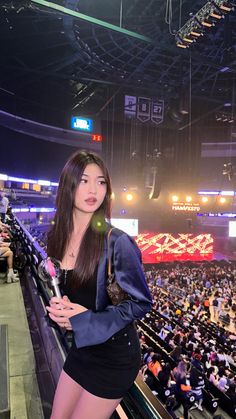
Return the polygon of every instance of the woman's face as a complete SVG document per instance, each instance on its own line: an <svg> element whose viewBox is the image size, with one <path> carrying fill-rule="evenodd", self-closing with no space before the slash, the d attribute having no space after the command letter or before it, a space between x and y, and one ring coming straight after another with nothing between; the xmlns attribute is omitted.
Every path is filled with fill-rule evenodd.
<svg viewBox="0 0 236 419"><path fill-rule="evenodd" d="M100 207L104 200L107 190L107 185L102 171L100 167L93 163L87 165L83 173L80 181L76 189L74 207L82 212L87 213L93 213Z"/></svg>

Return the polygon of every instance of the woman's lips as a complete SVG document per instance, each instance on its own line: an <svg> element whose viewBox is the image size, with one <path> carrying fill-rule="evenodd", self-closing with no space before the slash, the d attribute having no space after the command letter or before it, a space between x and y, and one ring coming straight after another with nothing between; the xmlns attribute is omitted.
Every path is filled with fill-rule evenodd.
<svg viewBox="0 0 236 419"><path fill-rule="evenodd" d="M97 200L96 198L89 198L84 201L89 205L92 205L96 204Z"/></svg>

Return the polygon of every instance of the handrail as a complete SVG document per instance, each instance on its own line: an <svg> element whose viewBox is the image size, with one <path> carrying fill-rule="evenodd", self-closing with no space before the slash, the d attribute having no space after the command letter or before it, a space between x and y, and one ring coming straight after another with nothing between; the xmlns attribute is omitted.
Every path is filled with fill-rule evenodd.
<svg viewBox="0 0 236 419"><path fill-rule="evenodd" d="M151 416L149 417L153 418L166 419L171 419L170 415L164 407L162 403L158 400L147 385L142 379L141 375L139 374L136 379L134 385L130 391L131 395L133 395L139 398L142 397L145 401L147 409Z"/></svg>

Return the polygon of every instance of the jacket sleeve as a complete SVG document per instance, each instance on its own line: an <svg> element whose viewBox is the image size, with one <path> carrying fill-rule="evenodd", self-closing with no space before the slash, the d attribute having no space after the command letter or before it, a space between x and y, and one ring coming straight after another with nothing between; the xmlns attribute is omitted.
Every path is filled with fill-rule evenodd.
<svg viewBox="0 0 236 419"><path fill-rule="evenodd" d="M135 320L143 317L151 308L152 300L141 265L141 253L133 239L127 236L124 232L115 242L113 260L116 279L122 289L129 294L130 299L124 301L117 306L109 305L102 311L95 312L91 310L88 310L72 317L70 319L74 333L75 341L78 348L102 343L109 339L114 334ZM106 292L105 285L104 292Z"/></svg>

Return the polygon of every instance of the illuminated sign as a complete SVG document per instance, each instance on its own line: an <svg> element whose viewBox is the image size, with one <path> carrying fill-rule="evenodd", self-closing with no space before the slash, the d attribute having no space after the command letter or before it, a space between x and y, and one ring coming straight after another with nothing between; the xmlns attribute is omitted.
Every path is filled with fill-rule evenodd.
<svg viewBox="0 0 236 419"><path fill-rule="evenodd" d="M81 117L72 117L71 120L71 127L72 129L87 132L92 132L93 128L93 123L92 119L85 118Z"/></svg>
<svg viewBox="0 0 236 419"><path fill-rule="evenodd" d="M92 141L98 142L102 142L102 135L93 134L92 137Z"/></svg>
<svg viewBox="0 0 236 419"><path fill-rule="evenodd" d="M198 212L200 211L200 207L199 204L186 203L178 202L177 202L172 204L172 210L175 211L179 211L194 212Z"/></svg>

